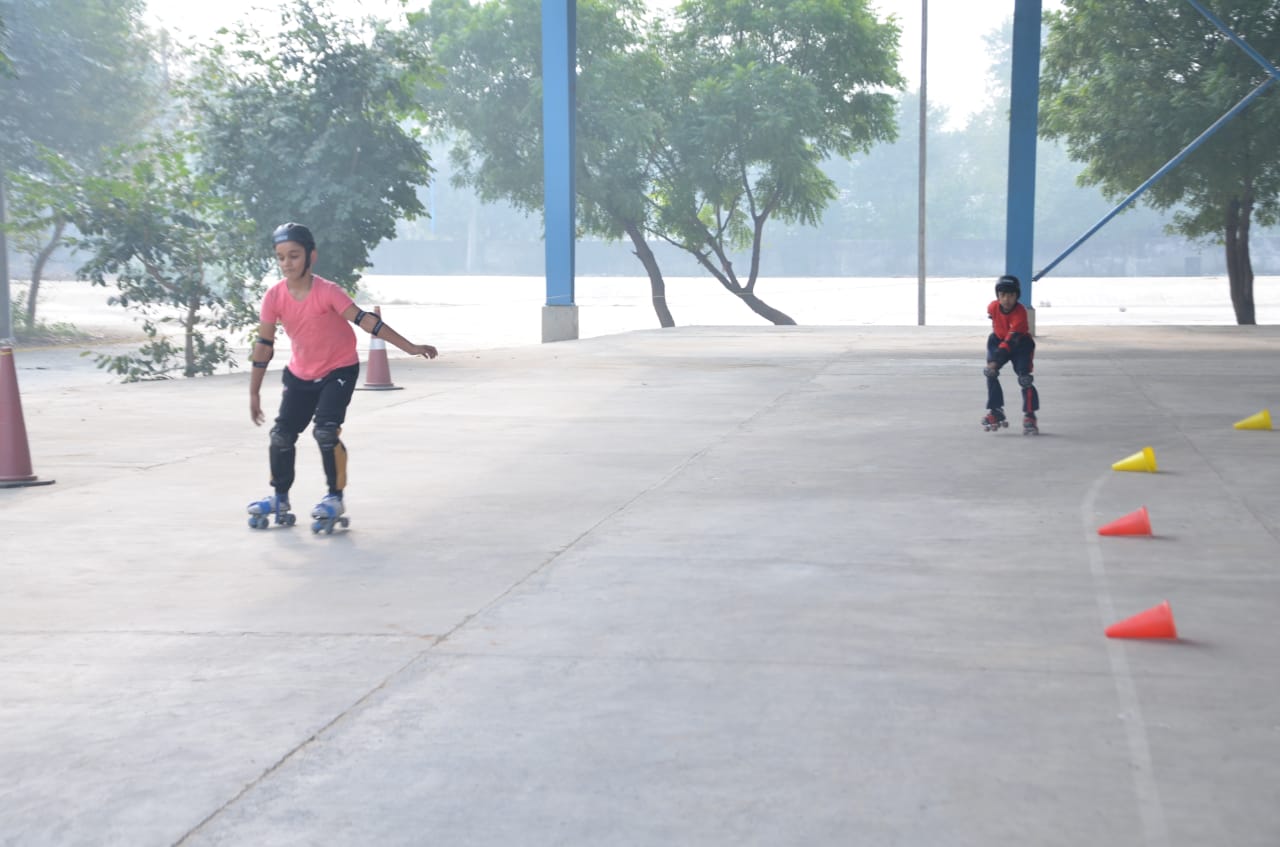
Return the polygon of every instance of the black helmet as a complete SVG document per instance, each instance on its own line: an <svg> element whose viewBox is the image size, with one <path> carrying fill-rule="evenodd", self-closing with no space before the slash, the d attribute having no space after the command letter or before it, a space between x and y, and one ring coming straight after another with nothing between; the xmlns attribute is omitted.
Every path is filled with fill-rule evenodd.
<svg viewBox="0 0 1280 847"><path fill-rule="evenodd" d="M276 245L286 242L295 242L304 247L308 254L316 248L316 242L310 230L304 225L292 222L288 222L277 227L272 234L272 244Z"/></svg>
<svg viewBox="0 0 1280 847"><path fill-rule="evenodd" d="M1020 299L1021 289L1019 280L1015 275L1007 274L1000 277L995 286L995 291L997 295L1003 292L1012 292Z"/></svg>

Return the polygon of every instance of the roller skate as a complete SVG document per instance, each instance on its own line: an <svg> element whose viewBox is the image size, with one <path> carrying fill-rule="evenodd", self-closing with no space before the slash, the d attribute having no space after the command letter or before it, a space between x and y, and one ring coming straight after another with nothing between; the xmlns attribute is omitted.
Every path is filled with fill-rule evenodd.
<svg viewBox="0 0 1280 847"><path fill-rule="evenodd" d="M982 419L981 423L984 431L991 432L997 431L1002 427L1007 428L1008 424L1006 417L1002 409L997 408L989 410L988 414Z"/></svg>
<svg viewBox="0 0 1280 847"><path fill-rule="evenodd" d="M248 525L255 529L264 529L268 527L273 515L276 524L282 526L293 526L296 521L296 516L290 510L290 505L286 497L274 494L249 504L247 508L249 515Z"/></svg>
<svg viewBox="0 0 1280 847"><path fill-rule="evenodd" d="M1023 435L1037 435L1039 434L1037 417L1033 414L1028 414L1024 416L1023 425Z"/></svg>
<svg viewBox="0 0 1280 847"><path fill-rule="evenodd" d="M344 516L344 504L341 496L330 494L324 497L311 511L311 517L314 519L311 528L314 533L332 534L337 525L347 529L350 520Z"/></svg>

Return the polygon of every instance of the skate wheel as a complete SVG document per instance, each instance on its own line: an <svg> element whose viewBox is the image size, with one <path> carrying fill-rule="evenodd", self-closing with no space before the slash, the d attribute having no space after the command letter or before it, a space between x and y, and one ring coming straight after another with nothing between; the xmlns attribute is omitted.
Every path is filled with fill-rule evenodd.
<svg viewBox="0 0 1280 847"><path fill-rule="evenodd" d="M284 514L278 519L278 523L285 526L293 526L296 522L296 516L292 514Z"/></svg>
<svg viewBox="0 0 1280 847"><path fill-rule="evenodd" d="M344 528L349 528L349 519L346 517L341 517L338 522Z"/></svg>
<svg viewBox="0 0 1280 847"><path fill-rule="evenodd" d="M317 520L312 524L311 529L313 533L319 533L323 529L324 525L322 521Z"/></svg>

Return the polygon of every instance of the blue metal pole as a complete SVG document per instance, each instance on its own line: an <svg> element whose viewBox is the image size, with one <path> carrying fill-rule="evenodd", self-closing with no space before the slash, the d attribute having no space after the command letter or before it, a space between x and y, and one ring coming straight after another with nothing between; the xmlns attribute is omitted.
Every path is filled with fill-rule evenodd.
<svg viewBox="0 0 1280 847"><path fill-rule="evenodd" d="M1265 80L1240 102L1216 121L1190 144L1143 183L1073 243L1034 277L1038 280L1049 273L1063 260L1143 193L1197 149L1223 126L1246 108L1249 104L1263 93L1277 80L1273 76Z"/></svg>
<svg viewBox="0 0 1280 847"><path fill-rule="evenodd" d="M1006 235L1006 273L1014 274L1022 281L1024 301L1032 302L1032 279L1035 218L1036 149L1038 122L1038 102L1042 0L1016 0L1013 29L1011 91L1011 116L1009 142Z"/></svg>
<svg viewBox="0 0 1280 847"><path fill-rule="evenodd" d="M544 189L546 302L547 306L572 306L574 302L575 193L574 182L575 138L574 132L576 55L576 0L542 0Z"/></svg>

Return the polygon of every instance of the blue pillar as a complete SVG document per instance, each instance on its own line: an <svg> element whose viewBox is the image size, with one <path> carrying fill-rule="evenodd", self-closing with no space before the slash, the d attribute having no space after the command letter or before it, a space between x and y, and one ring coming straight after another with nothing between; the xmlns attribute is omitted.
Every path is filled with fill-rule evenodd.
<svg viewBox="0 0 1280 847"><path fill-rule="evenodd" d="M543 123L546 304L543 309L542 334L544 342L578 338L577 308L574 299L575 198L574 175L575 152L576 0L542 0Z"/></svg>
<svg viewBox="0 0 1280 847"><path fill-rule="evenodd" d="M1015 0L1012 53L1011 100L1007 200L1006 243L1006 272L1016 275L1022 282L1022 301L1032 310L1032 289L1035 210L1036 156L1038 116L1038 99L1041 40L1042 0Z"/></svg>

